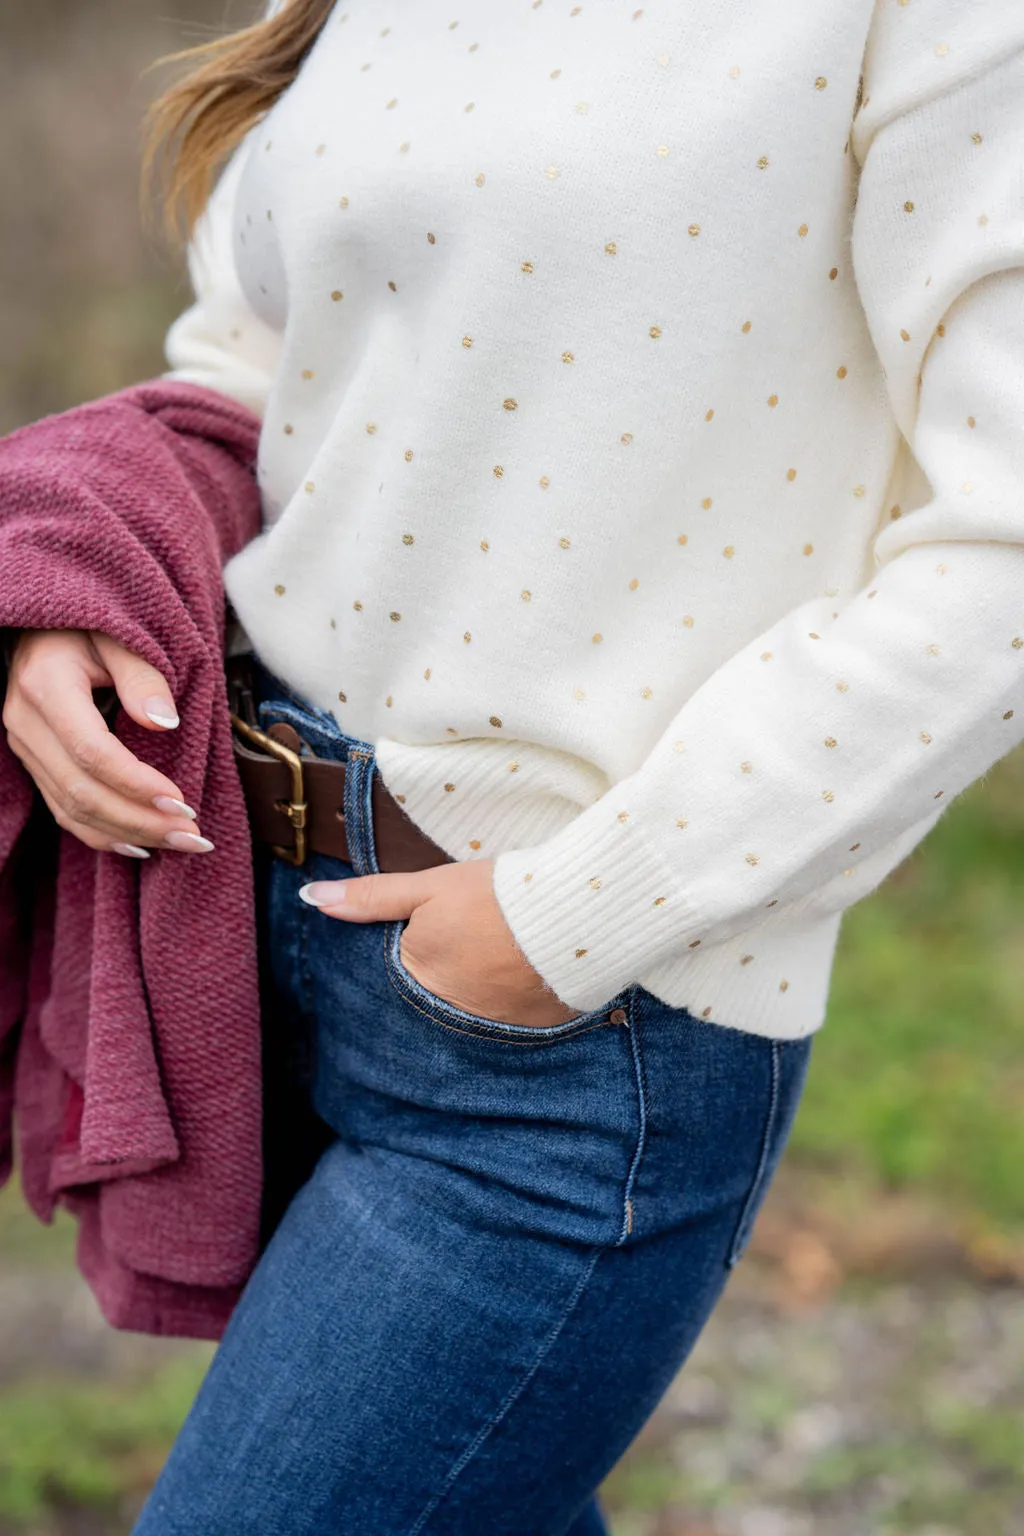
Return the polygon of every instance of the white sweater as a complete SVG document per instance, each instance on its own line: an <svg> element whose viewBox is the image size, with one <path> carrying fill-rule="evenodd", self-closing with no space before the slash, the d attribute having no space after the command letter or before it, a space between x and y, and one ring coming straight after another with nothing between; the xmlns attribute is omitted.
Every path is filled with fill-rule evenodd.
<svg viewBox="0 0 1024 1536"><path fill-rule="evenodd" d="M224 175L191 252L197 300L167 338L173 375L228 392L264 414L259 468L267 529L227 567L227 587L248 636L269 667L376 751L384 780L416 821L455 858L496 857L496 896L525 954L566 1004L588 1010L632 981L707 1020L773 1037L801 1037L822 1023L840 915L905 858L957 794L1023 738L1024 712L1024 3L1012 0L731 0L704 7L671 0L392 0L341 0L300 74Z"/></svg>

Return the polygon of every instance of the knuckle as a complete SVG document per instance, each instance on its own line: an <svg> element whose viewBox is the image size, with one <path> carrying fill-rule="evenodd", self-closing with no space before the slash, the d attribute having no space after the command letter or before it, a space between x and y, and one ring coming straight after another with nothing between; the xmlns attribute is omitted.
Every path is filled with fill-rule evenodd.
<svg viewBox="0 0 1024 1536"><path fill-rule="evenodd" d="M87 779L76 779L67 784L64 789L64 802L65 808L75 820L87 820L95 813L96 803L95 789Z"/></svg>
<svg viewBox="0 0 1024 1536"><path fill-rule="evenodd" d="M77 737L69 744L69 753L77 765L88 773L92 773L99 765L101 754L96 742L87 737Z"/></svg>

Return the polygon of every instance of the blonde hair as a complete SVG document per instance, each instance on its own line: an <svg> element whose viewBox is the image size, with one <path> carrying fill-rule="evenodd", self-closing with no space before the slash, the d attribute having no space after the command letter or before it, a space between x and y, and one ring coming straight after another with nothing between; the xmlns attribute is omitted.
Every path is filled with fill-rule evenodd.
<svg viewBox="0 0 1024 1536"><path fill-rule="evenodd" d="M247 28L157 61L157 66L187 64L188 72L152 103L144 123L142 182L149 208L158 207L165 229L173 235L191 233L207 201L219 167L293 81L333 8L335 0L285 0L272 15Z"/></svg>

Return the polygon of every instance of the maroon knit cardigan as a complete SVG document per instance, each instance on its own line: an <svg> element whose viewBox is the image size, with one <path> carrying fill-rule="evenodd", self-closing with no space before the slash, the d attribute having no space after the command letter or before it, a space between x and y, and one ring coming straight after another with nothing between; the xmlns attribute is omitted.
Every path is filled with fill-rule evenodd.
<svg viewBox="0 0 1024 1536"><path fill-rule="evenodd" d="M217 393L156 380L36 423L0 441L0 627L17 629L90 629L104 632L146 659L166 677L182 720L177 731L148 733L121 712L113 728L131 751L173 778L217 845L206 857L157 852L145 863L93 852L42 816L30 779L0 733L0 1183L11 1173L13 1112L21 1177L28 1202L44 1222L63 1204L79 1218L78 1261L111 1324L144 1332L217 1338L258 1253L261 1176L260 1038L251 852L244 804L232 757L223 663L222 563L258 532L260 513L254 470L259 424L250 413Z"/></svg>

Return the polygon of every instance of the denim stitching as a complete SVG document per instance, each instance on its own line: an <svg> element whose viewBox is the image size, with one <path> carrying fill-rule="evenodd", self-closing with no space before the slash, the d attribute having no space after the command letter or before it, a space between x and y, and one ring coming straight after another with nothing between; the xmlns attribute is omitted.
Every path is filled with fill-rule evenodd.
<svg viewBox="0 0 1024 1536"><path fill-rule="evenodd" d="M598 1247L593 1252L563 1312L540 1347L532 1365L518 1384L512 1388L499 1408L457 1460L440 1491L429 1501L409 1531L407 1536L420 1536L427 1522L446 1498L462 1473L481 1448L493 1430L501 1423L525 1392L553 1347L585 1291L604 1249Z"/></svg>
<svg viewBox="0 0 1024 1536"><path fill-rule="evenodd" d="M752 1185L747 1195L727 1260L727 1267L734 1267L743 1255L753 1227L753 1212L762 1187L771 1152L772 1139L778 1110L781 1070L781 1052L780 1043L774 1039L771 1043L771 1078L770 1093L760 1156Z"/></svg>
<svg viewBox="0 0 1024 1536"><path fill-rule="evenodd" d="M629 1002L630 1017L626 1026L628 1030L637 1091L639 1125L637 1143L624 1190L623 1223L616 1246L621 1246L632 1233L635 1224L633 1198L636 1181L646 1145L647 1122L645 1070L636 1026L635 987L631 991Z"/></svg>

